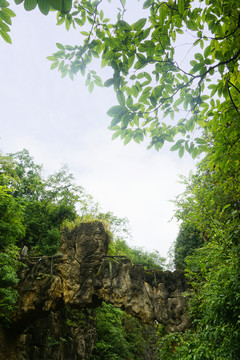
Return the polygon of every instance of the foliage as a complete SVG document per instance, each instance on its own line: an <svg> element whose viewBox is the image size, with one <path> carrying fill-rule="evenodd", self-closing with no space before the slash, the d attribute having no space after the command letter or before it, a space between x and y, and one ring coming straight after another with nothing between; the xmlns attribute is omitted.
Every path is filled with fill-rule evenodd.
<svg viewBox="0 0 240 360"><path fill-rule="evenodd" d="M92 358L95 360L100 359L125 359L129 357L129 351L127 342L124 336L123 329L121 325L121 320L122 314L121 310L117 309L110 305L103 304L102 307L98 308L96 312L97 326L98 341L93 352Z"/></svg>
<svg viewBox="0 0 240 360"><path fill-rule="evenodd" d="M203 238L201 232L195 227L190 224L188 224L182 223L176 240L174 246L174 264L176 269L180 269L184 270L185 266L185 258L193 253L194 249L201 247L203 244Z"/></svg>
<svg viewBox="0 0 240 360"><path fill-rule="evenodd" d="M208 151L207 140L203 137L190 138L191 133L199 129L205 134L217 125L219 113L230 107L233 114L239 115L239 104L240 80L238 66L240 56L239 43L240 28L239 23L239 7L237 1L207 0L198 3L187 0L172 1L146 0L142 8L148 11L148 16L130 24L124 21L125 1L121 1L121 6L116 21L105 18L102 2L81 1L75 2L71 14L67 16L58 13L58 24L65 22L67 30L70 25L84 27L81 33L85 38L82 45L76 46L57 44L58 51L47 58L53 62L51 69L58 68L64 78L67 74L73 79L78 72L86 76L86 83L91 93L95 85L108 87L113 86L119 104L109 108L108 115L112 118L110 129L114 131L113 138L121 137L126 145L132 139L139 144L146 136L150 141L149 148L153 147L158 151L166 142L176 142L170 149L178 151L180 158L187 150L194 158L203 151ZM112 71L112 77L103 82L95 70L90 70L90 64L93 58L100 58L102 67L108 66ZM190 61L180 57L182 53L189 53ZM184 114L180 120L175 115L179 112ZM221 98L221 102L212 98L216 94ZM195 53L191 58L191 51L194 47Z"/></svg>
<svg viewBox="0 0 240 360"><path fill-rule="evenodd" d="M226 249L226 244L221 245L217 242L210 242L202 248L197 250L197 254L188 259L189 279L193 288L190 300L190 315L192 319L192 328L185 333L167 335L160 340L159 345L160 358L165 359L210 360L238 359L240 348L240 320L239 316L240 306L240 280L239 275L240 273L238 253L239 255L239 245L231 249Z"/></svg>
<svg viewBox="0 0 240 360"><path fill-rule="evenodd" d="M57 10L61 12L63 14L67 13L71 10L72 6L72 0L15 0L16 5L17 4L21 4L23 1L25 10L30 11L36 8L37 5L42 14L46 15L48 14L50 10Z"/></svg>
<svg viewBox="0 0 240 360"><path fill-rule="evenodd" d="M23 215L22 208L16 199L11 195L11 190L8 186L8 178L4 175L0 173L0 250L2 250L10 244L15 244L17 238L23 237L25 229L22 223Z"/></svg>
<svg viewBox="0 0 240 360"><path fill-rule="evenodd" d="M8 26L12 24L12 17L15 17L15 13L9 8L10 3L5 0L0 0L0 34L3 39L8 43L12 43L11 38L8 33L10 32L10 27Z"/></svg>
<svg viewBox="0 0 240 360"><path fill-rule="evenodd" d="M214 359L235 359L239 358L240 330L240 280L239 276L240 272L239 252L240 248L240 228L239 224L240 212L240 170L239 163L240 153L239 148L240 130L239 123L240 117L229 102L229 107L224 109L219 115L218 125L215 123L208 135L208 140L210 145L209 152L198 165L196 174L189 179L185 179L186 191L176 200L177 210L176 214L177 218L183 221L185 225L193 226L204 235L205 242L200 248L196 249L192 255L186 258L186 269L188 273L188 278L192 288L189 292L189 306L192 323L192 328L185 334L165 336L159 344L160 357L164 359L193 359L197 360Z"/></svg>
<svg viewBox="0 0 240 360"><path fill-rule="evenodd" d="M1 164L2 171L8 178L8 190L15 202L22 212L22 219L25 229L25 233L23 237L17 236L16 244L21 247L25 245L30 248L36 248L42 253L49 255L55 253L59 245L60 237L60 227L65 219L73 220L76 216L75 204L79 198L77 192L82 190L73 184L72 176L68 174L67 168L63 168L58 173L51 175L46 181L42 176L42 167L36 164L26 149L17 153L3 156ZM6 205L9 212L11 207Z"/></svg>
<svg viewBox="0 0 240 360"><path fill-rule="evenodd" d="M91 358L92 360L109 359L123 360L127 359L132 360L144 358L144 354L153 354L151 359L155 359L156 333L154 327L150 327L142 324L136 319L131 316L126 314L121 310L113 307L112 305L103 303L102 306L96 309L97 338L98 339Z"/></svg>
<svg viewBox="0 0 240 360"><path fill-rule="evenodd" d="M68 305L67 304L65 308L66 312L66 320L65 322L68 327L75 327L75 328L80 326L82 327L87 326L87 319L86 314L90 316L92 316L92 309L83 309L81 310L76 308L72 308Z"/></svg>
<svg viewBox="0 0 240 360"><path fill-rule="evenodd" d="M18 283L17 271L21 264L18 259L19 257L19 248L11 244L5 248L0 253L0 318L3 323L7 324L9 320L9 316L14 307L18 297L18 292L12 287Z"/></svg>
<svg viewBox="0 0 240 360"><path fill-rule="evenodd" d="M128 245L127 245L126 241L120 238L116 238L109 246L109 255L125 256L131 260L134 264L141 264L146 269L153 268L161 270L165 267L165 263L166 259L160 256L159 252L158 251L152 252L147 252L140 248L133 248Z"/></svg>
<svg viewBox="0 0 240 360"><path fill-rule="evenodd" d="M17 292L12 287L18 282L17 271L20 265L19 259L19 248L15 246L17 240L22 238L24 235L25 228L23 224L23 213L22 208L17 201L11 194L11 188L9 188L9 178L3 174L1 168L0 177L0 317L2 321L7 322L9 318L9 315L12 310L17 299Z"/></svg>

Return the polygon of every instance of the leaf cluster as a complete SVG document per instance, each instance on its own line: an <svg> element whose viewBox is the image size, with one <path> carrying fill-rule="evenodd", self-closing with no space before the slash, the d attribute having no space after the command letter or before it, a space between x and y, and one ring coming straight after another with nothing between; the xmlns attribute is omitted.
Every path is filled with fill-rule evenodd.
<svg viewBox="0 0 240 360"><path fill-rule="evenodd" d="M146 358L150 355L152 360L156 359L156 350L157 334L154 327L142 324L136 319L119 309L115 308L110 304L102 303L101 307L96 309L97 340L97 341L92 354L91 359L96 360L111 359L120 360L129 359L129 360Z"/></svg>
<svg viewBox="0 0 240 360"><path fill-rule="evenodd" d="M182 221L180 236L176 243L175 261L179 260L182 251L187 250L188 255L185 259L185 268L191 288L188 294L189 298L189 308L192 325L191 329L185 334L168 336L162 339L159 345L159 349L162 359L195 359L199 360L208 359L237 359L239 355L240 333L239 329L240 293L239 281L240 267L239 257L240 243L240 229L239 225L240 213L240 188L239 145L240 133L239 122L240 118L230 99L219 112L214 115L218 122L210 123L208 135L208 140L211 145L208 153L198 164L196 174L185 180L186 190L176 201L177 208L176 217ZM204 244L199 245L187 234L191 228L203 236Z"/></svg>
<svg viewBox="0 0 240 360"><path fill-rule="evenodd" d="M17 5L23 3L24 7L26 11L30 11L35 9L37 5L42 14L46 15L48 14L50 10L57 10L63 14L67 13L71 10L72 6L72 0L14 0Z"/></svg>
<svg viewBox="0 0 240 360"><path fill-rule="evenodd" d="M160 256L159 252L157 251L150 252L146 251L141 248L131 247L127 244L125 240L121 238L115 238L113 242L109 244L109 255L125 256L131 260L133 264L137 264L141 265L146 269L154 269L163 270L166 266L165 261L166 263L166 259Z"/></svg>
<svg viewBox="0 0 240 360"><path fill-rule="evenodd" d="M143 3L143 8L149 12L147 17L142 18L131 24L124 20L125 6L123 2L116 21L105 19L101 2L82 1L74 4L73 10L68 17L59 17L58 24L65 22L68 29L70 25L91 28L80 32L84 37L83 44L74 46L57 44L59 50L47 59L53 61L51 68L58 68L63 77L69 75L72 80L79 71L86 79L86 83L91 93L95 85L114 88L118 104L109 109L108 114L112 119L109 128L114 131L113 138L121 137L126 144L133 140L138 144L146 138L150 141L148 148L154 147L157 151L167 142L173 142L172 151L178 151L181 158L186 150L195 158L199 153L208 151L209 145L207 137L190 136L195 130L205 135L216 121L215 113L230 102L236 114L239 114L239 36L240 32L239 21L239 8L235 0L229 0L227 4L223 1L201 1L198 5L188 0L170 1L148 0ZM182 66L179 65L179 46L185 46L185 53L189 48L186 41L186 32L194 39L190 45L196 49L193 59L181 61ZM102 67L108 67L112 72L112 77L104 81L89 67L93 58L99 59ZM222 99L221 103L213 98L216 94ZM183 114L181 119L176 113Z"/></svg>
<svg viewBox="0 0 240 360"><path fill-rule="evenodd" d="M3 39L8 43L12 43L11 38L9 35L10 29L9 25L12 25L12 17L15 17L15 13L9 8L9 2L5 0L0 0L0 34Z"/></svg>

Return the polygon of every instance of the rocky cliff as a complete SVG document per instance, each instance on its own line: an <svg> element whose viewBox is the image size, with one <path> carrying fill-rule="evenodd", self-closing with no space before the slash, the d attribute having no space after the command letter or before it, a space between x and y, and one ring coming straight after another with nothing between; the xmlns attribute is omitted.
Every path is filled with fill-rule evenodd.
<svg viewBox="0 0 240 360"><path fill-rule="evenodd" d="M59 253L51 257L44 256L37 259L25 258L26 267L20 273L20 281L18 285L19 299L17 309L12 318L13 324L11 328L0 332L0 360L39 360L50 359L55 360L89 359L95 340L95 321L90 309L100 305L103 300L116 306L147 323L159 322L164 325L167 332L186 330L188 325L186 311L186 300L182 294L187 288L187 282L182 272L175 272L151 270L145 271L142 266L134 265L126 258L111 257L107 256L109 238L102 223L97 221L92 223L84 223L72 230L65 229L62 237L62 241Z"/></svg>

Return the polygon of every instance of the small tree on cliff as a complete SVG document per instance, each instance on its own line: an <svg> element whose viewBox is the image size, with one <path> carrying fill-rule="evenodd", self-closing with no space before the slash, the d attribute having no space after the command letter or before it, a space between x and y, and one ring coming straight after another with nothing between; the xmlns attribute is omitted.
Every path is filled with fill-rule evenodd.
<svg viewBox="0 0 240 360"><path fill-rule="evenodd" d="M186 257L193 254L194 250L202 246L204 242L203 237L200 231L194 226L190 224L184 223L182 224L181 224L179 232L176 240L174 246L174 264L176 268L176 269L180 269L184 270L186 266L186 265L185 261Z"/></svg>

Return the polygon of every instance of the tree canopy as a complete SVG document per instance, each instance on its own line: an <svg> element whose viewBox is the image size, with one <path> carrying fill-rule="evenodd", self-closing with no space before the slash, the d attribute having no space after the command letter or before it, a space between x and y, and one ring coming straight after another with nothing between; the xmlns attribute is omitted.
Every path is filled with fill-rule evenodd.
<svg viewBox="0 0 240 360"><path fill-rule="evenodd" d="M239 313L240 309L240 264L239 259L240 241L240 229L239 225L240 213L240 169L239 164L240 154L238 142L239 138L239 117L233 116L228 126L224 121L222 114L219 114L219 121L211 136L211 146L207 155L197 164L197 172L184 180L186 187L185 192L176 199L176 216L182 223L179 235L175 244L175 265L184 266L191 288L188 294L189 298L189 311L193 327L185 334L176 334L162 338L159 344L161 358L168 359L195 359L199 360L212 359L217 359L221 360L238 358L240 349ZM228 108L223 109L225 114L228 110L231 114L231 103ZM198 241L203 238L205 242ZM227 129L226 133L222 130ZM228 132L229 128L233 129ZM182 261L184 257L184 265Z"/></svg>
<svg viewBox="0 0 240 360"><path fill-rule="evenodd" d="M181 158L186 150L194 158L202 152L207 152L211 143L211 134L218 131L220 116L222 125L221 133L232 134L232 119L239 117L240 86L239 65L240 11L238 1L211 0L193 1L189 0L167 1L153 0L139 1L139 6L143 7L145 16L132 23L125 21L127 6L126 0L119 0L118 17L106 18L104 14L106 2L86 0L72 2L71 0L14 0L18 4L24 2L25 10L31 10L37 6L43 14L47 14L51 8L57 10L57 24L65 24L67 31L70 27L79 28L83 39L81 44L73 46L57 43L58 51L48 57L52 62L51 69L58 68L62 77L69 75L72 80L79 72L86 77L86 84L92 93L94 86L113 87L118 103L108 110L108 115L112 118L109 128L114 132L113 139L121 137L125 145L132 140L139 143L146 139L149 143L148 148L154 147L157 151L167 142L173 143L171 150L178 152ZM7 42L8 40L9 25L14 14L8 7L9 3L3 0L0 3L0 33ZM91 63L93 59L111 71L111 78L102 79L101 69L98 74ZM222 153L219 146L216 153Z"/></svg>
<svg viewBox="0 0 240 360"><path fill-rule="evenodd" d="M126 145L132 139L139 144L147 137L149 146L159 150L165 142L173 142L172 151L177 150L180 157L187 151L194 157L204 151L208 151L210 142L209 135L217 126L220 113L226 124L231 122L232 118L239 116L240 81L238 64L240 56L239 43L240 28L239 23L239 4L235 1L208 0L197 2L186 0L170 1L147 0L143 4L149 15L133 23L127 23L124 19L126 7L125 1L121 1L119 12L116 20L105 18L103 10L104 2L83 1L74 3L72 11L68 15L58 14L58 24L65 22L67 29L71 26L83 28L82 34L85 38L81 44L73 46L57 43L58 51L48 58L53 62L51 68L58 68L64 78L67 74L73 79L79 72L86 77L86 84L90 92L97 86L113 87L118 103L109 109L108 114L112 119L109 129L114 130L113 138L121 137ZM100 60L101 66L111 69L113 76L102 82L101 75L90 69L93 57ZM220 100L216 99L216 93ZM225 129L229 132L233 129Z"/></svg>

